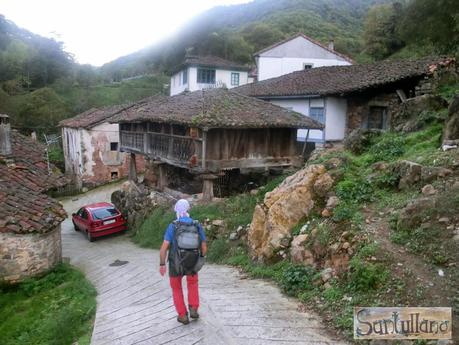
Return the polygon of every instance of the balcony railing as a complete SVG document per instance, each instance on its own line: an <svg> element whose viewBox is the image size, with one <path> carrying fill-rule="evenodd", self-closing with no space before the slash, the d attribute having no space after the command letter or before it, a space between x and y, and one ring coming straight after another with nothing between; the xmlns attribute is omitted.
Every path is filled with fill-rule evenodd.
<svg viewBox="0 0 459 345"><path fill-rule="evenodd" d="M159 133L149 132L142 132L126 131L120 130L120 141L122 151L134 151L156 159L160 159L175 163L182 165L198 164L198 160L200 159L202 152L202 142L200 138L194 138L190 137Z"/></svg>

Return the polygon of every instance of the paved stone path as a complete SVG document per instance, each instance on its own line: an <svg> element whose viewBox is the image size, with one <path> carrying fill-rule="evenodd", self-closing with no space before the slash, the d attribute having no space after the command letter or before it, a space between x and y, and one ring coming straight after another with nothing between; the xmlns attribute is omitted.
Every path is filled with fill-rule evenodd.
<svg viewBox="0 0 459 345"><path fill-rule="evenodd" d="M140 248L135 245L123 234L100 239L91 244L82 233L74 231L69 218L63 224L63 255L70 258L70 262L84 271L90 281L94 284L98 291L96 319L91 344L95 345L168 344L205 344L214 345L225 344L276 345L293 344L344 344L334 340L327 334L314 314L296 312L297 303L283 296L277 288L265 281L245 279L233 268L215 265L206 265L200 273L201 318L185 326L177 322L167 278L160 277L158 270L158 251ZM120 185L111 185L88 193L75 199L66 199L61 202L69 214L76 211L81 205L96 201L109 200L110 193ZM127 261L124 265L111 266L116 260Z"/></svg>

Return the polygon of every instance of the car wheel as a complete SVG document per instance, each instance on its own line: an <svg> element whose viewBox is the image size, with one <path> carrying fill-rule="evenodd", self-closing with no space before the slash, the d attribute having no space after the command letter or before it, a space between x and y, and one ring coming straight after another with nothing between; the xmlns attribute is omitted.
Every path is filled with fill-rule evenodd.
<svg viewBox="0 0 459 345"><path fill-rule="evenodd" d="M72 221L73 225L75 231L79 231L79 230L77 226L74 221Z"/></svg>
<svg viewBox="0 0 459 345"><path fill-rule="evenodd" d="M94 242L95 240L95 236L94 238L90 231L87 231L87 237L90 242Z"/></svg>

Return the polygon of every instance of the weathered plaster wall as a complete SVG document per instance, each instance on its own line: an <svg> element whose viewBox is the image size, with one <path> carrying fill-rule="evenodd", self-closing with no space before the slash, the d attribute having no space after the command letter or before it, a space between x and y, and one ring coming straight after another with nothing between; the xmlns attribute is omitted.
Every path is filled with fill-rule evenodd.
<svg viewBox="0 0 459 345"><path fill-rule="evenodd" d="M64 128L64 150L66 165L66 174L73 176L83 184L89 186L93 186L106 183L113 180L113 174L120 178L128 176L129 166L129 155L119 151L119 128L118 124L110 124L106 122L96 126L88 130L80 128L81 129ZM142 172L145 165L143 157L136 154L137 171ZM118 143L118 150L111 150L111 143Z"/></svg>
<svg viewBox="0 0 459 345"><path fill-rule="evenodd" d="M188 75L187 83L183 84L183 76L184 70L179 71L171 77L170 95L172 96L181 93L187 89L190 91L194 91L208 88L212 86L212 84L201 84L197 82L197 71L198 67L187 67ZM248 72L244 71L230 70L215 68L216 72L215 79L217 85L225 85L227 88L231 88L249 83ZM239 73L239 85L231 85L231 73Z"/></svg>
<svg viewBox="0 0 459 345"><path fill-rule="evenodd" d="M72 128L64 127L62 129L63 147L65 163L65 171L66 175L70 177L79 184L82 182L78 179L81 177L83 169L82 164L83 159L81 149L81 135L79 130Z"/></svg>
<svg viewBox="0 0 459 345"><path fill-rule="evenodd" d="M0 233L0 281L5 281L10 283L14 283L39 274L45 272L61 261L62 256L61 237L61 231L60 226L52 231L44 234L38 234L34 233L28 234Z"/></svg>

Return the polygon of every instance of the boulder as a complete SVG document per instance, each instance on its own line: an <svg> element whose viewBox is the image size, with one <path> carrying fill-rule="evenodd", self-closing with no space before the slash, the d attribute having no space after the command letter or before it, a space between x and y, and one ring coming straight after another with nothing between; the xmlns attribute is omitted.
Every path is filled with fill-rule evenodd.
<svg viewBox="0 0 459 345"><path fill-rule="evenodd" d="M436 194L437 191L436 190L431 184L428 184L423 187L421 191L422 191L422 194L427 196Z"/></svg>
<svg viewBox="0 0 459 345"><path fill-rule="evenodd" d="M398 162L394 168L394 171L400 176L399 185L399 189L405 189L409 188L417 183L421 180L422 170L422 165L407 160L403 160Z"/></svg>
<svg viewBox="0 0 459 345"><path fill-rule="evenodd" d="M232 232L229 236L229 240L234 241L238 239L239 237L237 232Z"/></svg>
<svg viewBox="0 0 459 345"><path fill-rule="evenodd" d="M443 178L452 174L452 170L446 168L440 167L422 167L421 176L421 180L424 182L431 182L439 178Z"/></svg>
<svg viewBox="0 0 459 345"><path fill-rule="evenodd" d="M317 181L320 184L331 179L323 176L328 174L324 166L312 164L288 177L276 188L271 192L267 193L262 204L256 206L248 234L249 247L253 256L262 261L274 259L278 250L285 247L285 242L291 238L291 232L292 228L309 215L315 204L315 199L321 197L316 192L314 187Z"/></svg>
<svg viewBox="0 0 459 345"><path fill-rule="evenodd" d="M357 128L352 131L345 139L343 143L344 143L344 147L354 153L359 154L363 152L370 143L371 139L376 136L380 135L381 131L376 129L369 129Z"/></svg>
<svg viewBox="0 0 459 345"><path fill-rule="evenodd" d="M414 229L420 226L424 219L424 211L430 208L434 208L436 205L436 200L431 197L422 197L409 202L405 208L402 209L399 215L397 223L397 228L402 229Z"/></svg>
<svg viewBox="0 0 459 345"><path fill-rule="evenodd" d="M294 263L306 265L314 265L314 260L312 252L306 249L304 245L308 238L308 234L303 234L294 237L292 241L290 249L290 253L291 261Z"/></svg>
<svg viewBox="0 0 459 345"><path fill-rule="evenodd" d="M339 203L339 198L336 196L332 196L330 197L329 197L326 204L326 208L330 210L333 210Z"/></svg>
<svg viewBox="0 0 459 345"><path fill-rule="evenodd" d="M222 220L216 219L218 220L213 220L212 222L212 226L213 225L217 227L223 227L224 225L224 221Z"/></svg>
<svg viewBox="0 0 459 345"><path fill-rule="evenodd" d="M459 139L459 95L457 95L451 103L448 109L448 117L445 127L444 126L443 140L455 140Z"/></svg>
<svg viewBox="0 0 459 345"><path fill-rule="evenodd" d="M328 174L323 174L317 178L313 186L313 190L315 194L322 197L326 196L333 186L334 185L334 181L332 177Z"/></svg>
<svg viewBox="0 0 459 345"><path fill-rule="evenodd" d="M333 269L329 267L330 268L326 268L320 272L320 276L323 283L328 282L333 276Z"/></svg>

